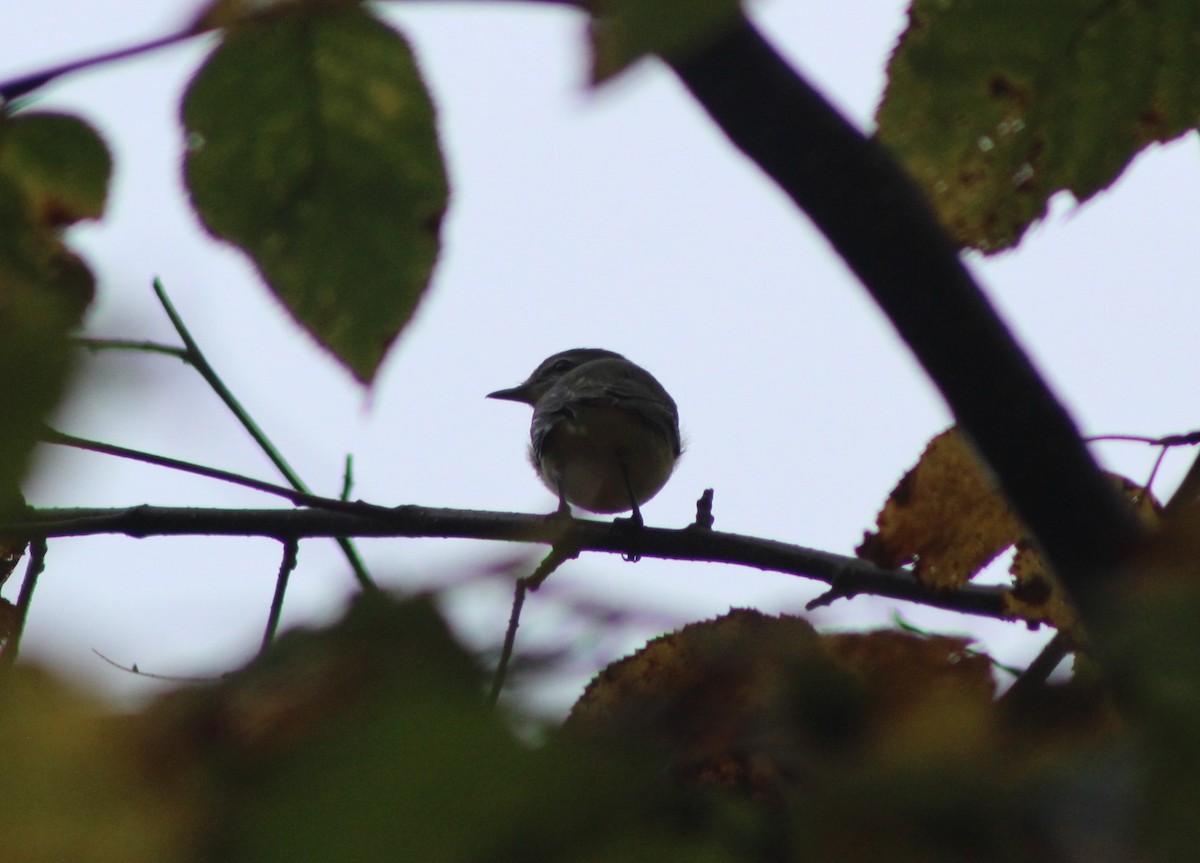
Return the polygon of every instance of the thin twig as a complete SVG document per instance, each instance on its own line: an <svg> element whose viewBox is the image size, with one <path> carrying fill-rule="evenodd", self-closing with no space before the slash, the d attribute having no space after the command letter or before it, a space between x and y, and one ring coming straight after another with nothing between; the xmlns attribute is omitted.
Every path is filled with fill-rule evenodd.
<svg viewBox="0 0 1200 863"><path fill-rule="evenodd" d="M514 648L516 635L527 592L536 591L547 578L565 562L578 556L582 547L577 532L568 525L562 536L551 548L548 554L531 574L517 580L514 589L513 603L503 645L493 677L488 699L490 704L496 704L503 689Z"/></svg>
<svg viewBox="0 0 1200 863"><path fill-rule="evenodd" d="M36 538L30 542L29 557L21 588L15 608L15 618L12 630L0 652L0 666L9 667L16 661L29 609L39 576L44 569L47 550L46 539Z"/></svg>
<svg viewBox="0 0 1200 863"><path fill-rule="evenodd" d="M153 283L153 288L160 303L184 344L186 358L254 440L287 481L297 490L307 493L311 491L225 384L210 363L171 302L160 279L156 278Z"/></svg>
<svg viewBox="0 0 1200 863"><path fill-rule="evenodd" d="M45 427L41 437L42 442L114 456L218 480L285 498L297 505L322 506L321 501L328 501L306 492L299 492L289 488L220 469L133 449L83 438Z"/></svg>
<svg viewBox="0 0 1200 863"><path fill-rule="evenodd" d="M1155 437L1123 434L1111 434L1092 436L1085 439L1088 443L1106 441L1129 442L1144 443L1150 445L1162 447L1190 446L1200 444L1200 431L1192 431L1192 432Z"/></svg>
<svg viewBox="0 0 1200 863"><path fill-rule="evenodd" d="M1057 632L1025 670L1019 674L1009 690L1002 696L1002 700L1011 701L1019 699L1046 683L1050 676L1072 650L1070 640L1063 632Z"/></svg>
<svg viewBox="0 0 1200 863"><path fill-rule="evenodd" d="M260 655L266 651L273 641L278 627L287 586L291 574L297 566L299 542L295 539L291 538L283 541L283 554L277 576L275 591L273 597L260 651Z"/></svg>
<svg viewBox="0 0 1200 863"><path fill-rule="evenodd" d="M122 671L138 676L159 681L196 684L214 682L221 679L227 675L219 675L210 677L169 675L146 672L139 669L136 663L129 666L122 665L94 648L91 649L94 654L108 664Z"/></svg>
<svg viewBox="0 0 1200 863"><path fill-rule="evenodd" d="M1137 435L1115 434L1093 436L1086 439L1088 442L1111 441L1136 442L1156 446L1161 448L1145 487L1150 488L1164 459L1168 448L1200 444L1200 429L1192 432L1155 437ZM1163 508L1163 514L1166 519L1171 520L1184 510L1200 499L1200 456L1198 456L1190 469Z"/></svg>
<svg viewBox="0 0 1200 863"><path fill-rule="evenodd" d="M518 578L515 584L512 607L503 645L496 668L494 672L488 698L489 704L495 705L503 688L515 643L515 639L521 613L525 600L528 588L526 578Z"/></svg>
<svg viewBox="0 0 1200 863"><path fill-rule="evenodd" d="M170 46L198 35L198 32L189 27L184 30L118 50L93 56L22 76L0 84L0 108L4 107L13 100L26 95L62 76L96 66L134 57L146 53Z"/></svg>
<svg viewBox="0 0 1200 863"><path fill-rule="evenodd" d="M153 288L160 303L185 346L187 360L220 398L292 487L305 494L312 494L311 489L304 482L229 389L211 365L170 300L160 279L156 278L153 283ZM341 549L362 589L373 590L377 588L352 542L344 537L336 537L336 541Z"/></svg>
<svg viewBox="0 0 1200 863"><path fill-rule="evenodd" d="M348 501L352 492L354 484L353 459L353 455L348 453L345 459L345 463L342 488L339 497L342 501Z"/></svg>
<svg viewBox="0 0 1200 863"><path fill-rule="evenodd" d="M188 362L187 350L179 347L151 341L85 337L74 338L75 345L94 352L99 352L116 350L132 352L153 353L171 356Z"/></svg>

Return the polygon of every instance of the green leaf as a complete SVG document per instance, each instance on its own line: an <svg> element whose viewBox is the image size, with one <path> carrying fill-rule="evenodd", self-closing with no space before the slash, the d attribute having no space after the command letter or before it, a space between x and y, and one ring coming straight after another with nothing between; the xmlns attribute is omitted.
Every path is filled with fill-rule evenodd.
<svg viewBox="0 0 1200 863"><path fill-rule="evenodd" d="M614 76L645 55L656 54L669 58L681 58L709 42L735 21L739 11L739 0L592 0L589 34L592 48L592 83L599 83Z"/></svg>
<svg viewBox="0 0 1200 863"><path fill-rule="evenodd" d="M294 13L299 8L313 9L319 7L330 8L338 6L350 6L361 5L362 0L211 0L196 16L190 29L197 33L234 25L254 19L262 19Z"/></svg>
<svg viewBox="0 0 1200 863"><path fill-rule="evenodd" d="M186 180L196 209L210 232L242 248L297 321L366 383L372 379L390 344L409 320L429 282L439 248L439 226L447 204L447 182L434 124L434 110L407 43L394 31L356 8L310 11L233 28L193 80L184 98L183 119L188 138Z"/></svg>
<svg viewBox="0 0 1200 863"><path fill-rule="evenodd" d="M914 0L907 29L888 67L889 85L877 115L879 139L893 149L929 196L945 224L960 243L991 252L1014 246L1028 227L1045 214L1049 197L1065 189L1082 202L1113 182L1147 143L1172 139L1196 125L1200 112L1200 6L1191 0L1165 0L1156 3L1104 0L1012 0L1002 3L979 0Z"/></svg>
<svg viewBox="0 0 1200 863"><path fill-rule="evenodd" d="M99 218L104 212L113 162L104 142L93 128L77 117L48 113L31 113L17 116L0 124L0 170L21 186L28 197L34 219L46 225L65 225L86 218Z"/></svg>
<svg viewBox="0 0 1200 863"><path fill-rule="evenodd" d="M102 140L91 128L77 118L46 114L29 114L0 120L0 405L0 508L10 506L44 419L61 397L71 365L70 336L94 294L94 279L87 266L61 243L58 228L86 217L99 217L104 207L112 164Z"/></svg>

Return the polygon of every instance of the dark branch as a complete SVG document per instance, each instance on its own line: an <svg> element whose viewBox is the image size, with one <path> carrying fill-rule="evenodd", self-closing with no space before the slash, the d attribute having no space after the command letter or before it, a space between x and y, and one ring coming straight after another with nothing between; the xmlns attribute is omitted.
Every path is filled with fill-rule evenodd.
<svg viewBox="0 0 1200 863"><path fill-rule="evenodd" d="M973 280L918 188L877 141L864 137L784 61L748 21L743 20L716 42L684 61L671 64L678 76L737 147L758 164L812 219L867 288L916 355L987 462L1071 593L1087 612L1102 583L1141 539L1141 530L1086 451L1074 423L1041 378Z"/></svg>
<svg viewBox="0 0 1200 863"><path fill-rule="evenodd" d="M196 370L247 432L292 488L306 495L311 495L312 491L224 382L209 361L171 301L161 280L156 278L153 283L155 294L185 347L184 359ZM357 550L349 540L339 536L336 540L363 590L374 590L376 586Z"/></svg>
<svg viewBox="0 0 1200 863"><path fill-rule="evenodd" d="M290 575L296 568L298 561L298 541L294 539L288 539L283 542L283 554L278 572L276 585L261 646L260 653L265 652L269 648L275 637L281 616L282 607Z"/></svg>
<svg viewBox="0 0 1200 863"><path fill-rule="evenodd" d="M1037 657L1018 677L1003 697L1008 701L1014 701L1023 698L1044 685L1051 675L1073 649L1069 638L1059 631L1043 648Z"/></svg>
<svg viewBox="0 0 1200 863"><path fill-rule="evenodd" d="M503 689L514 648L522 610L528 592L537 591L542 583L565 562L578 556L580 550L574 530L560 530L560 538L555 541L546 557L530 575L517 579L514 589L514 595L508 625L488 697L489 703L496 704ZM566 523L564 519L559 518L560 525Z"/></svg>
<svg viewBox="0 0 1200 863"><path fill-rule="evenodd" d="M345 504L346 510L237 510L140 506L116 509L47 509L31 511L26 519L0 524L0 535L21 538L122 534L134 537L198 535L259 536L285 541L316 537L391 537L464 538L552 544L562 536L562 520L536 515L405 506L387 508L366 504ZM735 564L814 579L852 589L851 593L887 597L968 614L1007 619L1003 588L970 586L954 591L937 591L920 585L908 571L881 569L865 561L766 539L708 530L635 527L628 524L575 519L570 523L582 551L627 554L635 551L645 557Z"/></svg>
<svg viewBox="0 0 1200 863"><path fill-rule="evenodd" d="M114 51L93 56L26 75L0 83L0 108L20 97L25 96L63 76L97 66L131 58L175 44L198 35L198 31L189 29L169 34L165 36Z"/></svg>

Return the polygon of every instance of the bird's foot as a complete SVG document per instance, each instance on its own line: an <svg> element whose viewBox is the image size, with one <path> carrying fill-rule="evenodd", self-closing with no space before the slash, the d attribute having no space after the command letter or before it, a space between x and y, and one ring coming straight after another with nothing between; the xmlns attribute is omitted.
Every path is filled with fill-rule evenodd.
<svg viewBox="0 0 1200 863"><path fill-rule="evenodd" d="M619 517L614 519L614 524L629 525L634 531L641 530L644 526L644 521L639 508L635 505L629 517ZM631 562L638 562L641 558L641 554L635 551L629 551L621 555L624 561Z"/></svg>

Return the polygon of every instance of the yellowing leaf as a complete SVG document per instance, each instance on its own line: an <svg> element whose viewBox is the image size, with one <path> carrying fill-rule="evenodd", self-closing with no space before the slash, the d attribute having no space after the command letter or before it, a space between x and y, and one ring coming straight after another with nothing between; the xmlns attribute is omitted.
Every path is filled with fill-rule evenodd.
<svg viewBox="0 0 1200 863"><path fill-rule="evenodd" d="M856 551L859 556L888 569L913 563L915 576L923 583L940 589L962 586L1010 545L1018 548L1010 568L1015 584L1004 600L1010 614L1033 623L1048 622L1079 637L1077 616L1049 567L1030 542L1027 529L1010 508L988 470L956 427L933 437L916 466L901 479L878 516L876 533L867 533ZM1157 528L1162 507L1146 489L1118 475L1108 475L1138 516L1148 527Z"/></svg>
<svg viewBox="0 0 1200 863"><path fill-rule="evenodd" d="M1113 182L1147 143L1170 140L1195 126L1200 113L1200 21L1194 0L1167 0L1151 3L1080 0L1047 3L1042 0L913 0L908 26L888 67L889 85L877 115L879 138L902 159L959 243L992 252L1015 245L1029 225L1044 215L1050 196L1065 189L1082 202Z"/></svg>
<svg viewBox="0 0 1200 863"><path fill-rule="evenodd" d="M979 719L990 708L994 686L987 657L969 653L962 639L891 632L819 636L803 618L769 616L739 608L718 619L697 623L656 639L632 655L609 666L590 684L574 707L564 729L576 737L646 742L695 782L734 788L771 799L794 778L832 769L825 759L837 759L852 751L872 751L904 759L916 752L946 754L982 745L990 727Z"/></svg>
<svg viewBox="0 0 1200 863"><path fill-rule="evenodd" d="M1019 542L1010 569L1015 584L1005 597L1005 606L1009 613L1032 623L1048 623L1073 636L1077 644L1084 639L1075 609L1067 597L1052 570L1039 552L1027 542ZM1136 515L1148 528L1159 528L1161 507L1146 489L1120 476L1109 474L1109 478L1133 507Z"/></svg>
<svg viewBox="0 0 1200 863"><path fill-rule="evenodd" d="M165 794L145 784L145 765L126 718L118 719L102 711L101 706L28 667L7 670L3 696L0 700L0 737L11 742L0 761L0 781L5 803L0 809L0 858L9 863L68 860L83 863L144 863L188 859L194 853L184 812L196 790L182 783Z"/></svg>
<svg viewBox="0 0 1200 863"><path fill-rule="evenodd" d="M656 54L669 58L681 59L694 50L701 48L736 20L739 9L739 0L591 0L590 5L592 16L589 29L592 52L592 78L594 83L599 83L617 74L645 55Z"/></svg>
<svg viewBox="0 0 1200 863"><path fill-rule="evenodd" d="M995 685L990 658L969 648L970 640L939 635L919 636L893 630L879 630L871 632L834 634L823 637L823 644L829 652L863 679L870 697L868 736L864 742L889 763L919 763L927 766L938 760L971 756L988 745L993 730L991 712Z"/></svg>
<svg viewBox="0 0 1200 863"><path fill-rule="evenodd" d="M410 319L429 282L439 248L439 228L447 203L447 181L434 125L434 109L407 44L399 34L358 8L309 10L234 27L191 82L184 100L183 117L189 140L185 179L197 210L210 232L242 248L295 319L363 381L370 382L391 343Z"/></svg>
<svg viewBox="0 0 1200 863"><path fill-rule="evenodd" d="M999 554L1023 536L1024 530L965 437L954 427L932 439L915 467L900 480L878 517L878 532L866 534L856 553L886 569L913 563L918 580L933 587L950 588L964 584Z"/></svg>

